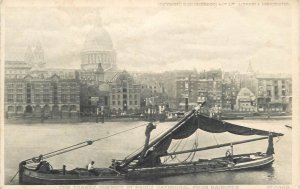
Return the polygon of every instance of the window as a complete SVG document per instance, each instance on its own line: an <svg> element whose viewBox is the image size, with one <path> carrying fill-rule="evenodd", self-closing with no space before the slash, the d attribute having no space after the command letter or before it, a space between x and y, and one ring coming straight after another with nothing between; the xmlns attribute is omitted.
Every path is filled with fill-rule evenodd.
<svg viewBox="0 0 300 189"><path fill-rule="evenodd" d="M50 101L49 96L48 94L44 94L43 97L43 101L45 102L49 102Z"/></svg>
<svg viewBox="0 0 300 189"><path fill-rule="evenodd" d="M49 93L49 89L45 89L44 87L43 92L44 93Z"/></svg>
<svg viewBox="0 0 300 189"><path fill-rule="evenodd" d="M14 84L11 83L6 86L9 88L14 88Z"/></svg>
<svg viewBox="0 0 300 189"><path fill-rule="evenodd" d="M118 103L119 106L121 104L119 100Z"/></svg>
<svg viewBox="0 0 300 189"><path fill-rule="evenodd" d="M17 94L17 96L15 97L17 97L16 101L19 102L23 102L23 95L21 94Z"/></svg>
<svg viewBox="0 0 300 189"><path fill-rule="evenodd" d="M17 89L17 93L19 94L23 94L23 89Z"/></svg>
<svg viewBox="0 0 300 189"><path fill-rule="evenodd" d="M13 94L9 94L8 97L7 101L9 102L13 102L14 100L14 95Z"/></svg>
<svg viewBox="0 0 300 189"><path fill-rule="evenodd" d="M70 97L70 102L71 102L75 103L76 101L76 95L75 94L71 94Z"/></svg>
<svg viewBox="0 0 300 189"><path fill-rule="evenodd" d="M40 102L41 98L40 100L40 94L37 94L33 97L35 98L35 102Z"/></svg>
<svg viewBox="0 0 300 189"><path fill-rule="evenodd" d="M137 105L137 101L135 101L135 105Z"/></svg>
<svg viewBox="0 0 300 189"><path fill-rule="evenodd" d="M14 89L9 89L8 88L7 93L14 93Z"/></svg>
<svg viewBox="0 0 300 189"><path fill-rule="evenodd" d="M67 95L63 94L61 96L61 100L63 103L67 102Z"/></svg>
<svg viewBox="0 0 300 189"><path fill-rule="evenodd" d="M115 105L115 101L112 101L112 104Z"/></svg>

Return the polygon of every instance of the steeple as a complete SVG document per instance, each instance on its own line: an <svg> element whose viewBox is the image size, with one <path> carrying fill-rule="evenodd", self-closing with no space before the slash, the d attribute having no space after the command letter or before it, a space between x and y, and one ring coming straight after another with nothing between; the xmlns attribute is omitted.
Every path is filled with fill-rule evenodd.
<svg viewBox="0 0 300 189"><path fill-rule="evenodd" d="M44 51L42 46L40 42L41 41L38 41L35 46L33 52L34 58L34 62L35 66L40 68L44 67L45 62L44 59Z"/></svg>
<svg viewBox="0 0 300 189"><path fill-rule="evenodd" d="M27 64L32 65L34 60L34 56L32 50L32 48L29 44L25 52L24 59L24 60Z"/></svg>
<svg viewBox="0 0 300 189"><path fill-rule="evenodd" d="M35 48L33 53L34 53L36 63L37 62L44 62L44 51L40 42L38 41L36 44Z"/></svg>
<svg viewBox="0 0 300 189"><path fill-rule="evenodd" d="M248 73L246 74L254 74L254 73L250 59L249 62L248 67L246 72Z"/></svg>

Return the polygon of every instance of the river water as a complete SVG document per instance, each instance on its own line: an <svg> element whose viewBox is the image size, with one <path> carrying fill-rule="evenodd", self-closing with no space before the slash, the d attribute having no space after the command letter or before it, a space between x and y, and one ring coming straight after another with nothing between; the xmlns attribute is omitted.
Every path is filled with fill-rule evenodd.
<svg viewBox="0 0 300 189"><path fill-rule="evenodd" d="M23 160L88 140L100 138L135 127L140 126L139 128L102 140L90 146L58 156L48 159L54 168L61 168L64 163L68 170L78 167L85 167L91 160L95 161L95 167L107 167L111 164L111 159L122 159L143 145L145 138L144 132L147 123L139 121L133 122L122 122L88 123L52 124L42 123L44 124L6 124L4 129L5 141L5 184L18 184L18 180L17 176L11 183L9 181L17 171L19 162ZM233 172L209 173L193 174L149 180L140 180L105 182L97 183L100 184L171 184L177 185L186 184L192 185L229 184L290 184L292 175L292 130L283 125L291 125L292 120L235 120L230 122L250 127L259 128L264 130L284 133L285 135L279 138L274 138L275 160L272 167L264 170L239 171ZM199 147L237 141L247 139L253 137L238 136L227 133L217 134L207 133L203 131L198 131L195 134L182 142L179 150L189 149L197 141ZM265 151L267 147L267 140L233 146L235 154ZM223 148L198 152L194 158L211 158L223 156L228 148ZM174 122L159 123L157 127L151 134L152 138L158 135L175 124ZM187 158L186 155L177 156L175 161L181 161ZM171 146L177 144L175 140Z"/></svg>

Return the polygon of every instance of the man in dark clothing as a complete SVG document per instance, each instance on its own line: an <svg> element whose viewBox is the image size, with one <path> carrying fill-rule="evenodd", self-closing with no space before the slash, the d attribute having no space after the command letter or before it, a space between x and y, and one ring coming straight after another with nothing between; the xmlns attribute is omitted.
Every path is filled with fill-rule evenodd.
<svg viewBox="0 0 300 189"><path fill-rule="evenodd" d="M273 138L272 134L271 133L269 136L268 143L268 147L266 153L267 155L271 155L274 154Z"/></svg>
<svg viewBox="0 0 300 189"><path fill-rule="evenodd" d="M152 130L156 129L156 126L151 122L147 125L145 133L146 138L145 143L145 147L143 148L147 148L149 144L150 136Z"/></svg>
<svg viewBox="0 0 300 189"><path fill-rule="evenodd" d="M143 158L145 154L148 149L148 146L149 144L151 131L154 129L156 129L156 127L151 121L147 126L146 128L145 135L146 136L144 148L142 152L140 157L142 161L142 157Z"/></svg>

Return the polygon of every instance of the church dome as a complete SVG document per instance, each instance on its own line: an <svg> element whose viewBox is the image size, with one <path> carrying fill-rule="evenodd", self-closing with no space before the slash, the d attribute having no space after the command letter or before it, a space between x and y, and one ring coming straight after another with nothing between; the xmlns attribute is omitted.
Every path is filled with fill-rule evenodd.
<svg viewBox="0 0 300 189"><path fill-rule="evenodd" d="M98 24L87 34L86 39L84 45L83 51L101 51L112 50L113 48L113 46L111 38L108 32L103 28L101 24Z"/></svg>

